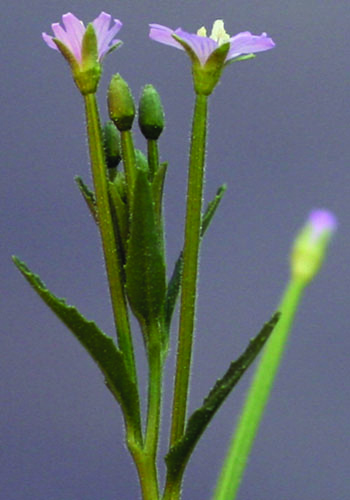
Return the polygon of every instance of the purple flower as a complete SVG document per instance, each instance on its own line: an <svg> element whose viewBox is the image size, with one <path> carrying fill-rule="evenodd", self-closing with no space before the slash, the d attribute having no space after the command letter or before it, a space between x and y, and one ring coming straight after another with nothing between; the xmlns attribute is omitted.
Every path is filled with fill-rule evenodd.
<svg viewBox="0 0 350 500"><path fill-rule="evenodd" d="M71 53L80 65L83 59L82 50L82 45L83 39L86 29L82 21L71 13L68 13L62 16L62 21L64 28L58 23L52 23L52 29L54 36L47 35L46 33L42 33L42 37L49 47L56 50L59 50L55 42L55 39L59 40ZM111 15L101 11L100 15L91 23L96 33L98 56L99 63L107 53L115 48L122 42L114 38L122 26L122 22L114 18L112 26L110 27Z"/></svg>
<svg viewBox="0 0 350 500"><path fill-rule="evenodd" d="M332 233L336 230L337 226L337 220L333 213L327 210L323 209L314 209L310 214L308 219L308 223L311 229L311 235L310 235L313 240L316 240L326 234Z"/></svg>
<svg viewBox="0 0 350 500"><path fill-rule="evenodd" d="M186 50L184 46L176 39L181 39L197 58L201 65L204 66L210 56L217 48L226 43L230 44L225 60L226 63L242 56L252 54L273 48L275 44L272 39L268 37L266 33L259 35L253 35L249 32L243 32L231 37L226 32L224 28L224 24L222 20L215 20L210 37L207 36L206 29L203 27L198 30L196 34L189 33L179 28L173 30L165 26L154 24L150 24L150 38L161 43L172 46L181 50Z"/></svg>

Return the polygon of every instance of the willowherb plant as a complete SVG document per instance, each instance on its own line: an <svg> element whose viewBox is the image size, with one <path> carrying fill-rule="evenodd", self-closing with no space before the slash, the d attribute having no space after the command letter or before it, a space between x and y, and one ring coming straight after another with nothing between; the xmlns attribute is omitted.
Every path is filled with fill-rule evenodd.
<svg viewBox="0 0 350 500"><path fill-rule="evenodd" d="M227 188L222 186L204 211L202 207L209 97L219 81L226 66L234 62L254 58L256 53L272 49L276 44L264 33L258 36L246 31L231 37L225 31L223 21L215 21L210 37L203 27L194 34L156 24L150 24L150 39L184 51L191 59L195 98L189 156L187 202L184 230L184 245L168 281L166 269L166 250L163 217L163 190L168 164L159 160L158 140L164 129L164 114L160 97L152 85L145 85L138 106L138 125L146 141L146 153L135 148L132 133L136 112L135 103L128 85L118 73L112 77L108 91L109 122L101 126L96 96L104 57L122 44L115 38L122 26L122 22L103 12L87 27L70 12L62 17L63 27L58 23L52 25L53 36L43 33L43 38L49 47L59 51L69 63L74 80L84 100L93 184L93 191L78 177L77 184L100 233L116 330L116 338L106 335L94 322L87 319L75 308L49 291L37 275L33 274L23 262L14 256L14 263L41 298L74 334L100 368L107 386L119 404L124 416L126 443L137 468L143 500L179 500L185 468L196 445L216 412L259 353L263 352L223 466L213 498L217 500L235 499L249 453L281 359L298 303L306 286L317 273L324 259L331 236L336 227L336 218L327 210L313 210L292 247L290 281L277 311L212 388L200 407L189 416L187 410L196 310L198 268L200 244ZM169 446L165 459L167 471L165 484L160 486L158 476L158 446L161 417L163 372L168 352L171 324L176 303L180 295L178 342ZM147 413L144 417L141 413L139 383L133 345L135 339L130 324L130 314L135 316L141 328L149 368Z"/></svg>

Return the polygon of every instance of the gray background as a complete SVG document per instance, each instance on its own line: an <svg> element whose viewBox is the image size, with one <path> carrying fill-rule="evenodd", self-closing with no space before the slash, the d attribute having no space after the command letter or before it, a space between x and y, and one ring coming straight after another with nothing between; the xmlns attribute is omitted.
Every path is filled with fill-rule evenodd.
<svg viewBox="0 0 350 500"><path fill-rule="evenodd" d="M1 180L0 184L1 270L1 482L0 497L7 500L131 500L140 498L134 468L123 444L122 418L97 369L81 347L37 297L9 261L13 252L25 260L58 296L64 296L108 332L113 332L98 234L72 179L77 173L90 182L82 103L63 58L45 46L40 35L69 10L85 21L93 20L103 9L124 22L120 35L125 45L106 59L99 92L102 114L106 118L105 94L110 76L118 71L127 79L136 97L144 83L155 83L163 98L168 124L161 141L162 159L170 162L166 193L167 238L170 269L181 247L189 126L193 99L189 60L183 53L148 40L148 22L155 22L192 31L204 24L209 27L215 18L223 18L229 34L247 30L259 34L266 30L278 46L252 61L229 66L211 100L206 199L212 198L219 184L227 181L228 189L219 213L203 244L197 329L190 409L197 407L212 384L274 310L288 277L287 257L292 239L312 207L326 207L337 213L340 227L324 269L308 290L299 313L289 347L239 495L240 500L342 500L349 497L349 375L348 286L350 146L349 131L350 55L349 51L350 5L346 0L242 1L74 1L15 0L2 4L1 43ZM231 430L237 417L249 375L220 411L191 460L184 486L184 500L209 499ZM167 428L174 347L168 363L164 432ZM137 338L142 380L145 376L141 339ZM137 133L138 146L144 146Z"/></svg>

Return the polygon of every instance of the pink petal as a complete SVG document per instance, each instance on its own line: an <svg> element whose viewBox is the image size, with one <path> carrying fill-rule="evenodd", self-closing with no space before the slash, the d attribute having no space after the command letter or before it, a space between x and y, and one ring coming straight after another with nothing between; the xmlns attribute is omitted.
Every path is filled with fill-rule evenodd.
<svg viewBox="0 0 350 500"><path fill-rule="evenodd" d="M173 34L177 35L186 42L186 43L193 51L196 54L202 65L204 64L211 53L217 47L217 43L213 40L207 37L204 37L184 31L180 28L173 30L165 26L156 24L150 24L150 38L161 43L183 50L184 50L182 45L174 39Z"/></svg>
<svg viewBox="0 0 350 500"><path fill-rule="evenodd" d="M271 38L267 37L266 32L259 36L257 35L253 35L249 32L243 32L236 35L230 39L230 44L231 46L227 57L227 61L240 55L247 54L255 53L271 49L276 45Z"/></svg>
<svg viewBox="0 0 350 500"><path fill-rule="evenodd" d="M59 23L54 23L51 25L54 36L54 37L60 40L60 41L66 45L71 49L71 46L69 38L66 32L61 26Z"/></svg>
<svg viewBox="0 0 350 500"><path fill-rule="evenodd" d="M106 53L115 45L120 41L118 40L113 40L114 37L118 32L122 26L122 22L114 18L114 24L110 29L109 27L111 19L110 15L104 12L99 13L101 14L93 21L94 30L95 29L98 42L98 47L99 59L101 60Z"/></svg>
<svg viewBox="0 0 350 500"><path fill-rule="evenodd" d="M171 36L176 32L168 27L162 25L156 24L150 24L150 30L149 37L153 40L176 48L184 51L183 47ZM179 27L177 31L182 29Z"/></svg>
<svg viewBox="0 0 350 500"><path fill-rule="evenodd" d="M70 47L74 55L79 62L81 62L81 52L82 40L86 29L82 21L81 21L75 16L71 13L68 13L64 15L63 14L62 19L63 23L66 29L67 37L69 40Z"/></svg>
<svg viewBox="0 0 350 500"><path fill-rule="evenodd" d="M43 32L42 35L43 40L46 42L49 47L53 49L58 50L58 49L56 45L53 41L53 37Z"/></svg>
<svg viewBox="0 0 350 500"><path fill-rule="evenodd" d="M218 47L218 43L211 38L207 37L200 36L196 34L191 34L181 30L181 28L179 28L174 32L186 42L197 56L200 61L202 65L204 65L211 53Z"/></svg>

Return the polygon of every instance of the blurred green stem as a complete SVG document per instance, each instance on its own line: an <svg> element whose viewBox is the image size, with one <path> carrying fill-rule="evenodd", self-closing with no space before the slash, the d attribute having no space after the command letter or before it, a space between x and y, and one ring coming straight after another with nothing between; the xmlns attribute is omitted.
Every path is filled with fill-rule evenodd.
<svg viewBox="0 0 350 500"><path fill-rule="evenodd" d="M239 421L222 468L214 495L212 500L235 500L243 475L263 414L266 405L273 386L274 380L277 374L295 315L305 287L305 281L294 279L289 282L284 293L279 309L281 316L279 321L265 347L251 383Z"/></svg>

